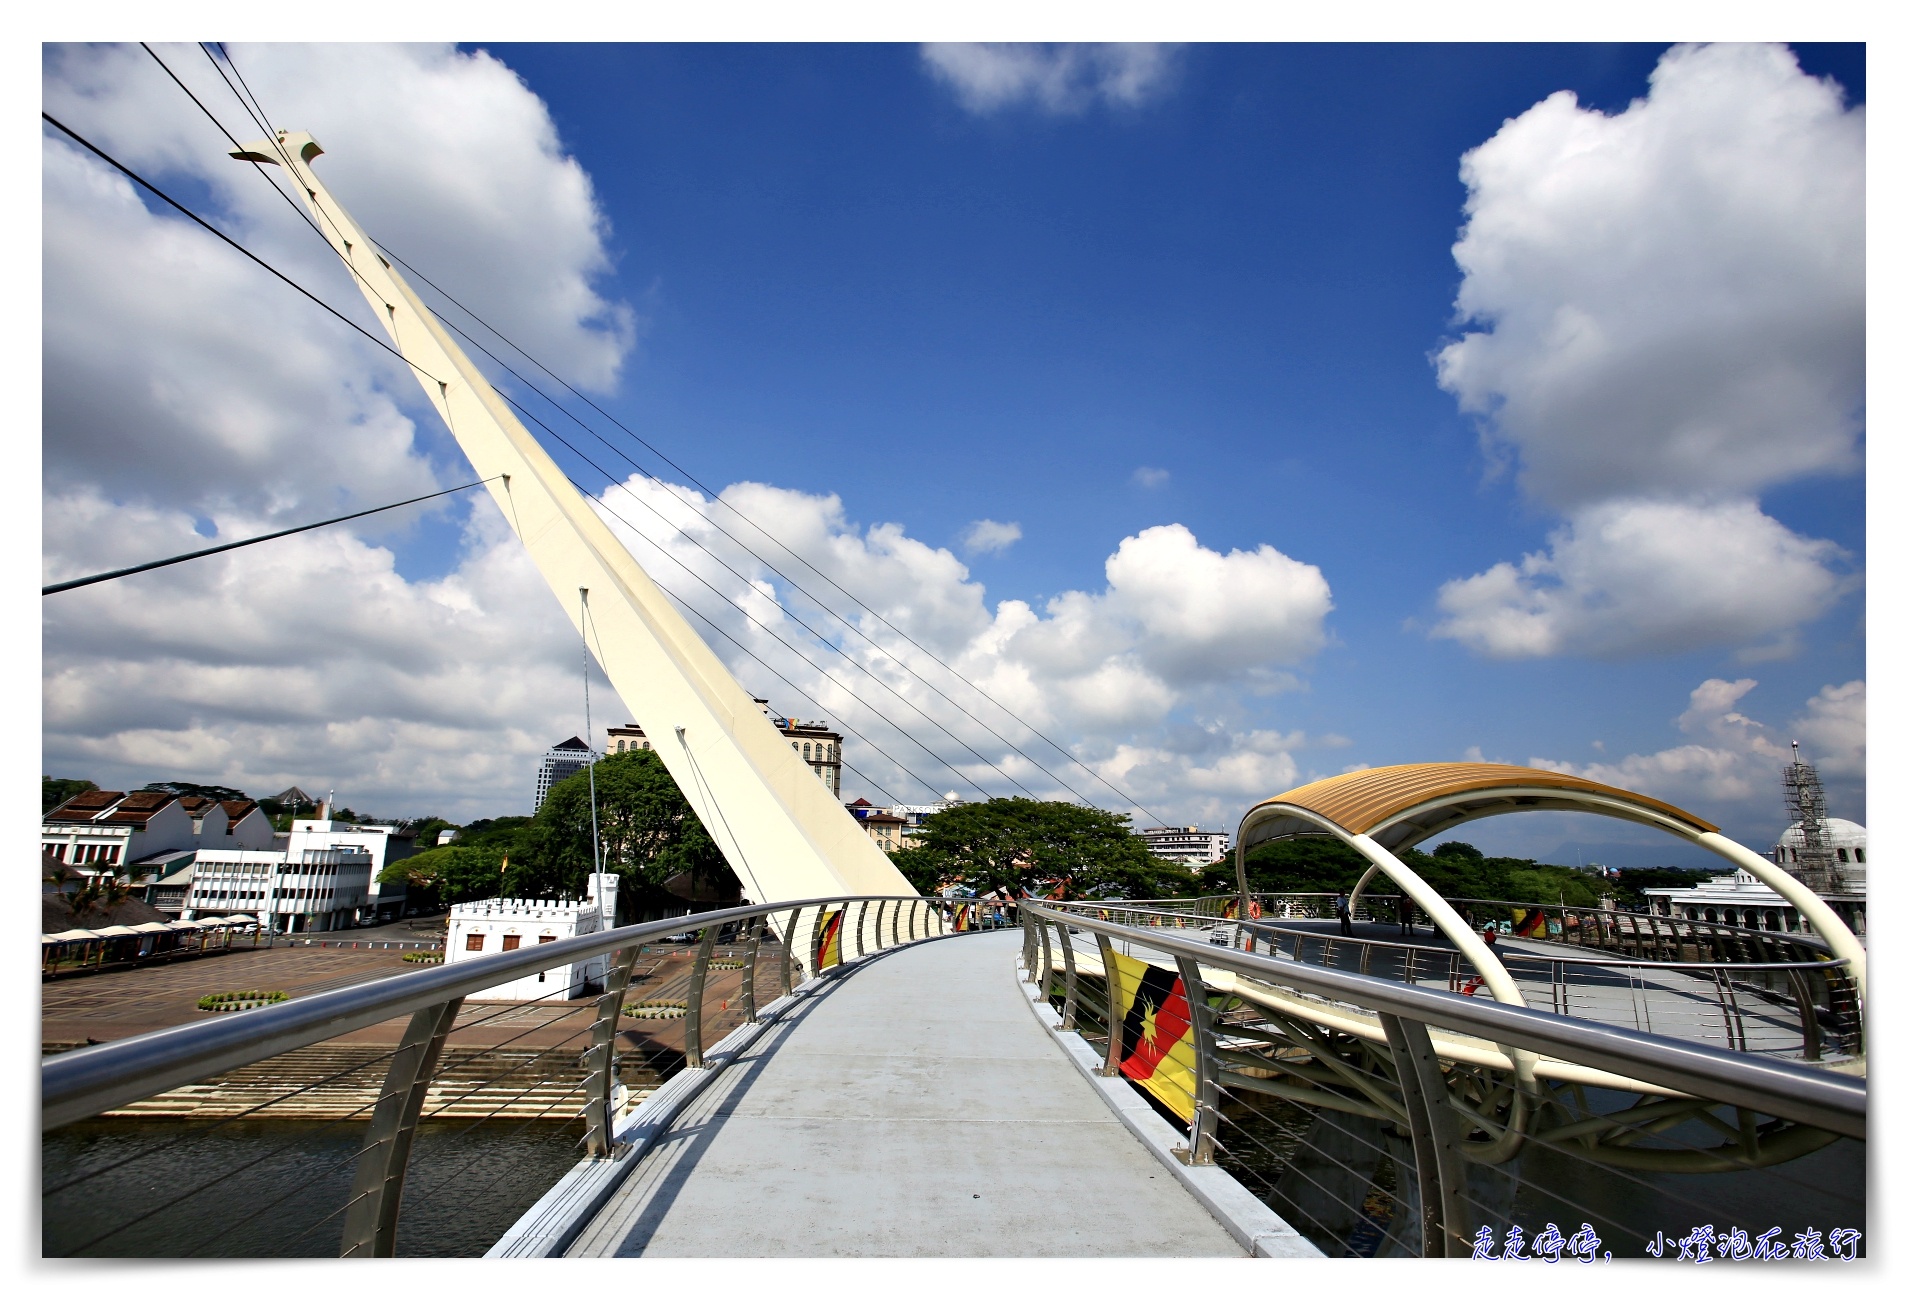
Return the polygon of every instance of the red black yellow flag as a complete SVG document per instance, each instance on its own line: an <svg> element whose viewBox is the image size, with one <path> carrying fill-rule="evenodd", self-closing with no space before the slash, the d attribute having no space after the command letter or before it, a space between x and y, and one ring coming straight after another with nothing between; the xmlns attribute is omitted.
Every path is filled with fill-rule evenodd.
<svg viewBox="0 0 1908 1300"><path fill-rule="evenodd" d="M1118 989L1116 1004L1122 1017L1120 1071L1190 1124L1193 1120L1196 1078L1190 1007L1178 974L1115 952Z"/></svg>
<svg viewBox="0 0 1908 1300"><path fill-rule="evenodd" d="M1528 937L1534 934L1543 935L1546 921L1545 912L1541 909L1536 909L1526 912L1521 909L1513 909L1515 933L1521 937Z"/></svg>
<svg viewBox="0 0 1908 1300"><path fill-rule="evenodd" d="M1227 900L1222 909L1221 919L1238 919L1238 902L1235 898Z"/></svg>
<svg viewBox="0 0 1908 1300"><path fill-rule="evenodd" d="M841 930L845 913L845 907L831 912L824 912L818 922L820 939L818 951L818 969L824 969L841 964Z"/></svg>

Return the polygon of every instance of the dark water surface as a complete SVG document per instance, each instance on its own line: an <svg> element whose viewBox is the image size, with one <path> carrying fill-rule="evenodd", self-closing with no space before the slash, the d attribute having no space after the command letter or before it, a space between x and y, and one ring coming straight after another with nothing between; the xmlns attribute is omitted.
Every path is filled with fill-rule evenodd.
<svg viewBox="0 0 1908 1300"><path fill-rule="evenodd" d="M42 1136L42 1188L55 1190L43 1200L43 1254L127 1257L324 1257L338 1254L344 1206L368 1125L364 1122L105 1119L74 1124ZM444 1121L421 1124L412 1152L397 1240L399 1257L478 1257L581 1157L579 1124Z"/></svg>

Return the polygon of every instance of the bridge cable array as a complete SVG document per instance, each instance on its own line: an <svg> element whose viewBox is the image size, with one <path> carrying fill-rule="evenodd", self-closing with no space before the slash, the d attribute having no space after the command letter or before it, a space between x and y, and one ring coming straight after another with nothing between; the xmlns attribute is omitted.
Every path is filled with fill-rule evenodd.
<svg viewBox="0 0 1908 1300"><path fill-rule="evenodd" d="M49 123L104 160L172 206L178 209L196 222L219 236L221 240L231 245L243 253L251 260L271 271L274 275L292 285L307 297L311 297L333 315L337 317L359 333L364 335L379 346L399 357L403 361L413 369L435 381L434 376L430 376L429 372L411 362L391 348L389 344L375 337L354 322L351 321L333 308L316 297L272 266L262 258L257 256L217 230L177 201L159 187L117 161L109 154L63 123L42 112L42 117ZM987 794L984 788L975 783L957 768L948 763L931 749L909 733L906 729L901 727L864 700L847 687L831 674L828 674L823 670L830 680L845 690L849 690L849 694L860 703L867 707L896 731L903 736L911 740L939 762L945 766L957 776L972 786L984 796ZM536 417L520 404L514 400L506 393L499 394L514 407L524 414L541 428L548 432L567 448L576 454L594 469L608 477L605 471L597 465L566 440L549 428L549 426ZM762 626L759 621L754 619L736 600L716 588L691 570L686 565L682 565L683 568L712 589L720 598L734 607L752 622L755 622L758 626ZM629 527L653 546L658 546L658 550L663 549L649 537L634 529L627 519L604 505L599 498L592 497L606 512L611 514ZM931 793L935 791L936 787L913 771L903 766L901 770L905 771ZM771 632L772 636L783 644L815 666L819 668L819 665L814 665L814 661L784 639ZM573 479L568 480L582 493L587 497L592 496L584 487ZM818 708L823 707L805 691L799 692ZM685 539L697 545L701 549L708 550L692 537L684 534ZM878 752L894 761L891 756L880 750L876 747ZM704 618L705 622L709 621L706 616L698 615ZM861 737L859 732L854 732L858 737ZM878 791L886 795L886 791ZM676 560L679 565L682 561ZM667 550L662 553L668 554ZM783 676L784 681L788 680Z"/></svg>
<svg viewBox="0 0 1908 1300"><path fill-rule="evenodd" d="M446 300L554 380L572 395L697 486L711 501L720 502L725 509L771 542L872 617L1007 715L1009 718L1051 746L1069 762L1079 766L1107 789L1144 814L1157 820L1157 817L1055 741L1019 717L967 677L888 620L870 604L856 597L819 568L703 484L685 469L578 390L565 379L389 249L382 250ZM1094 802L948 694L904 659L876 640L861 626L843 615L717 521L682 491L645 467L603 436L602 433L448 319L445 323L516 380L561 412L636 471L694 509L715 529L793 589L807 598L842 626L947 702L1066 791L1090 806ZM905 696L866 665L862 664L791 611L784 611L806 631L871 676L931 725L1030 797L1033 792L995 763L989 760ZM220 51L239 85L234 86L220 62L204 44L200 45L207 58L253 122L274 143L275 135L254 91L249 87L235 63L221 44ZM209 120L238 148L237 140L149 46L144 48ZM322 239L323 233L304 209L258 164L253 164L265 180ZM558 438L609 482L615 482L629 491L627 483L581 455L581 452L566 440ZM733 573L737 572L698 539L670 525ZM533 416L509 394L503 394L519 412L556 437L547 424ZM985 795L984 789L956 769L957 775ZM910 738L932 754L933 750L910 735ZM738 579L749 582L743 575L737 573ZM859 696L854 697L862 703Z"/></svg>

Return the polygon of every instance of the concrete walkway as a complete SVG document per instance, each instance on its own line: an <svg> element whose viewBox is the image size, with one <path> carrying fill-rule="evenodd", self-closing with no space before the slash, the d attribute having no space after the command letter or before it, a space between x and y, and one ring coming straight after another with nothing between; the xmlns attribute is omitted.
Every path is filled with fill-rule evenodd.
<svg viewBox="0 0 1908 1300"><path fill-rule="evenodd" d="M570 1256L804 1257L827 1256L1241 1256L1239 1244L1124 1127L1039 1025L1014 981L1018 931L953 938L898 950L850 971L783 1017L693 1101L569 1250Z"/></svg>

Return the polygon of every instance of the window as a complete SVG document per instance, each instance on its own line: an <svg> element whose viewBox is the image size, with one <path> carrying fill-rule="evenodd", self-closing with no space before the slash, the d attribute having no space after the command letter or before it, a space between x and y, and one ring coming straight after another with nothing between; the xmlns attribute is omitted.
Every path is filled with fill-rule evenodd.
<svg viewBox="0 0 1908 1300"><path fill-rule="evenodd" d="M1844 847L1836 850L1838 862L1845 863L1849 862L1848 851Z"/></svg>
<svg viewBox="0 0 1908 1300"><path fill-rule="evenodd" d="M502 946L502 951L514 951L520 947L521 940L521 936L516 934L508 934L503 937Z"/></svg>
<svg viewBox="0 0 1908 1300"><path fill-rule="evenodd" d="M472 933L466 937L466 951L480 952L484 950L485 938L482 934Z"/></svg>
<svg viewBox="0 0 1908 1300"><path fill-rule="evenodd" d="M552 935L543 935L538 938L538 944L550 943L555 941L556 936Z"/></svg>
<svg viewBox="0 0 1908 1300"><path fill-rule="evenodd" d="M1865 850L1859 847L1855 849L1855 857L1857 863L1865 863Z"/></svg>

